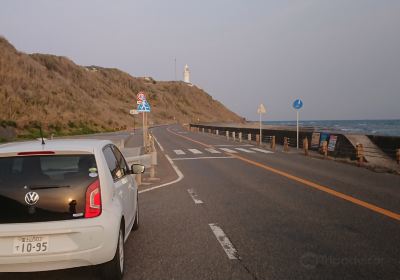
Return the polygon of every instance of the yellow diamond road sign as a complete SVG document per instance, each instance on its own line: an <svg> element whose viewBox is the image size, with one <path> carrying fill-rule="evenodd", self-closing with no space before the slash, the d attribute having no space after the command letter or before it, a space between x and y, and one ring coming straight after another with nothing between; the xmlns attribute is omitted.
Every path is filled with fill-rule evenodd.
<svg viewBox="0 0 400 280"><path fill-rule="evenodd" d="M257 110L257 113L260 114L265 114L266 113L266 109L264 105L262 104L260 104Z"/></svg>

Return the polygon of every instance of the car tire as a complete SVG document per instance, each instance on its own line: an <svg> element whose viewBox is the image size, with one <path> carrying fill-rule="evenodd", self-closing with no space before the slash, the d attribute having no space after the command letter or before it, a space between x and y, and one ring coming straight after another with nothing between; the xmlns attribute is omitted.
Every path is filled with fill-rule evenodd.
<svg viewBox="0 0 400 280"><path fill-rule="evenodd" d="M110 261L101 265L101 278L105 280L119 280L123 278L123 276L125 268L125 263L124 240L124 231L122 227L123 226L120 227L118 238L118 242L115 254L113 259Z"/></svg>
<svg viewBox="0 0 400 280"><path fill-rule="evenodd" d="M137 207L136 212L135 219L134 223L132 227L132 230L135 231L139 229L139 202L137 198Z"/></svg>

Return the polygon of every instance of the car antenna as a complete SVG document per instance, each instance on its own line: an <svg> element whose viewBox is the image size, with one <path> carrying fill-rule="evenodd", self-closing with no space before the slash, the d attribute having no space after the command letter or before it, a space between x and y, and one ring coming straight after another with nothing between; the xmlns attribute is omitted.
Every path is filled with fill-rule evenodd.
<svg viewBox="0 0 400 280"><path fill-rule="evenodd" d="M42 127L40 125L39 127L41 139L41 144L44 145L45 145L45 143L42 131Z"/></svg>

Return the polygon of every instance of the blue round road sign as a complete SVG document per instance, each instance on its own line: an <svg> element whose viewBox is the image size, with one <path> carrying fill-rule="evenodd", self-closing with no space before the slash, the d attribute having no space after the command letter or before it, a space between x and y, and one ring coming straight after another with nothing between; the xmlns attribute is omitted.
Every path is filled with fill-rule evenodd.
<svg viewBox="0 0 400 280"><path fill-rule="evenodd" d="M297 110L301 109L303 105L303 101L300 99L296 99L293 103L293 108Z"/></svg>

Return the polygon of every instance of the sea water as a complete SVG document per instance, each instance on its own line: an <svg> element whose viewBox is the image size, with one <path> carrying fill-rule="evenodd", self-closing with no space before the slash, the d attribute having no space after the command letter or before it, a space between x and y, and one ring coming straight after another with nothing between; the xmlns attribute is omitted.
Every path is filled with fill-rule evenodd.
<svg viewBox="0 0 400 280"><path fill-rule="evenodd" d="M389 120L299 120L299 126L304 127L312 127L318 130L322 130L335 131L345 133L363 134L372 135L400 136L400 119L393 119ZM296 126L296 121L264 121L263 123L266 125L275 125L292 126Z"/></svg>

